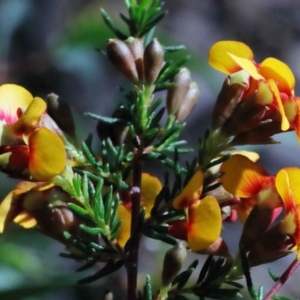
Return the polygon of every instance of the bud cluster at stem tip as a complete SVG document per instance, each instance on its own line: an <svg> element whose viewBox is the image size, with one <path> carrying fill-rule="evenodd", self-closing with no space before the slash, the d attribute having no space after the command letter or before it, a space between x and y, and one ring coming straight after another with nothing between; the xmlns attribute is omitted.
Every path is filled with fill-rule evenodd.
<svg viewBox="0 0 300 300"><path fill-rule="evenodd" d="M142 39L130 37L125 42L118 39L109 39L106 48L106 52L109 58L118 69L125 76L131 81L135 83L138 82L144 82L149 85L154 84L163 66L164 60L164 51L162 46L155 37L145 48Z"/></svg>

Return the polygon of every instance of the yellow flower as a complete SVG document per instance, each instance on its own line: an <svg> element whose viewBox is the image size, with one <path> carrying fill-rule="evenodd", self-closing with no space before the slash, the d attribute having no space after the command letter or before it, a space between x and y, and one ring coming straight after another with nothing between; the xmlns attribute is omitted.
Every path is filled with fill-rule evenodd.
<svg viewBox="0 0 300 300"><path fill-rule="evenodd" d="M267 105L269 109L268 113L275 109L281 114L281 130L286 131L291 127L285 111L284 104L289 98L293 99L294 95L295 78L289 67L281 61L271 57L267 58L262 63L256 63L254 60L254 56L252 51L248 46L243 43L234 41L221 41L214 44L209 51L209 62L212 67L226 74L230 75L243 70L247 72L253 79L250 83L248 90L244 96L244 98L254 92L261 83L264 82L266 86L264 87L265 91L262 95L263 96L260 100L260 104ZM271 92L272 97L266 97L264 96Z"/></svg>
<svg viewBox="0 0 300 300"><path fill-rule="evenodd" d="M286 210L286 214L283 220L279 223L280 231L283 233L293 237L297 254L297 258L300 259L300 188L299 184L300 168L285 168L280 170L276 176L276 187L283 201Z"/></svg>
<svg viewBox="0 0 300 300"><path fill-rule="evenodd" d="M0 85L0 135L1 139L0 150L0 165L2 169L12 175L24 176L28 173L36 180L46 181L63 172L66 164L66 153L63 141L58 134L60 131L56 124L46 113L46 103L40 98L32 96L27 90L20 86L12 84Z"/></svg>
<svg viewBox="0 0 300 300"><path fill-rule="evenodd" d="M217 201L213 196L207 196L202 199L199 199L203 188L204 173L200 171L197 171L179 195L173 200L173 207L184 211L186 215L186 220L179 220L170 222L169 233L175 237L187 240L189 247L194 251L200 251L206 249L217 240L220 235L222 224L221 210Z"/></svg>

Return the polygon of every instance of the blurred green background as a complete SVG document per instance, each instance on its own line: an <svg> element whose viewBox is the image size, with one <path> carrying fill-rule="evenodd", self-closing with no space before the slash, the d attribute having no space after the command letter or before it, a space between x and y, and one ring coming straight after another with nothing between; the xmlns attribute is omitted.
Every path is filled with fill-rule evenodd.
<svg viewBox="0 0 300 300"><path fill-rule="evenodd" d="M76 118L78 135L83 139L94 130L95 122L83 117L82 113L88 111L104 115L111 114L121 97L117 87L128 83L99 51L105 47L106 40L112 36L103 23L99 11L102 6L120 25L119 12L124 12L123 0L51 0L0 0L0 84L11 82L25 86L33 95L42 97L53 92L69 103ZM300 75L300 4L298 0L237 0L165 0L165 7L169 13L158 28L157 35L164 45L185 44L192 58L188 64L192 71L194 80L200 85L201 96L198 106L193 110L184 133L187 141L195 146L198 139L209 125L209 118L213 104L224 79L223 75L211 69L207 63L207 54L211 45L218 40L230 39L244 41L254 50L256 61L261 61L268 56L274 56L289 64L298 80ZM126 277L124 271L87 286L79 286L75 284L78 279L93 273L96 269L86 271L78 274L74 272L81 264L57 256L64 251L63 246L33 230L27 231L13 225L0 238L0 299L48 300L53 299L102 299L104 290L111 288L115 294L115 299L125 299L122 293L126 285ZM288 133L277 137L283 143L271 146L249 148L261 152L261 162L271 174L285 166L300 166L299 149L294 133ZM160 279L159 272L164 253L169 247L148 239L144 239L140 257L141 285L147 273L153 274L153 281L158 284ZM226 224L223 236L235 253L241 228L238 224ZM272 282L267 273L267 265L253 269L255 285L265 284L266 289L271 286ZM300 290L294 278L282 291L284 295L296 298L300 297ZM1 199L5 196L17 182L1 174ZM292 256L270 265L275 273L281 274L293 258ZM192 254L186 263L186 267L196 256ZM296 85L296 95L300 93L299 87Z"/></svg>

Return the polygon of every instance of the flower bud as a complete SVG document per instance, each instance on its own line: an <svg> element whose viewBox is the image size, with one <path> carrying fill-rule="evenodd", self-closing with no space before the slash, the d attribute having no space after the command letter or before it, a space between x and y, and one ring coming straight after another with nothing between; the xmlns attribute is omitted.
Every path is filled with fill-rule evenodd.
<svg viewBox="0 0 300 300"><path fill-rule="evenodd" d="M134 82L138 81L138 74L135 63L134 58L129 48L126 44L126 43L120 40L116 39L109 39L106 47L106 51L107 55L109 58L113 63L123 74L125 76L130 80Z"/></svg>
<svg viewBox="0 0 300 300"><path fill-rule="evenodd" d="M271 262L281 258L291 253L294 245L294 239L281 232L280 227L280 222L262 234L258 238L251 246L248 256L249 267L252 267Z"/></svg>
<svg viewBox="0 0 300 300"><path fill-rule="evenodd" d="M175 114L175 116L178 122L182 122L186 119L197 103L200 93L200 91L197 84L195 82L191 82L193 83L190 83L189 88L186 95L184 100L182 104L178 110Z"/></svg>
<svg viewBox="0 0 300 300"><path fill-rule="evenodd" d="M143 40L142 40L138 38L129 37L125 42L132 54L133 58L135 62L136 67L138 74L139 80L142 81L144 80L144 64L143 60L144 50Z"/></svg>
<svg viewBox="0 0 300 300"><path fill-rule="evenodd" d="M278 142L272 138L271 137L275 134L282 132L281 127L281 122L271 121L265 123L258 127L246 132L243 132L235 136L231 143L231 144L235 146L244 145L250 144L248 145L274 144Z"/></svg>
<svg viewBox="0 0 300 300"><path fill-rule="evenodd" d="M74 121L69 104L67 102L61 101L59 100L59 96L53 93L52 93L46 96L47 103L47 111L50 116L63 132L64 132L74 139L75 139L75 126Z"/></svg>
<svg viewBox="0 0 300 300"><path fill-rule="evenodd" d="M249 84L250 76L247 72L243 71L238 72L228 76L225 80L216 102L212 116L212 126L215 128L221 127L227 121L231 118L234 111L241 100L245 92L249 88Z"/></svg>
<svg viewBox="0 0 300 300"><path fill-rule="evenodd" d="M179 110L185 100L185 98L190 88L190 84L192 83L191 78L190 72L187 68L183 68L174 76L173 80L174 86L168 90L167 99L167 109L169 114L175 115Z"/></svg>
<svg viewBox="0 0 300 300"><path fill-rule="evenodd" d="M145 80L147 84L153 84L156 80L163 66L164 60L164 51L162 46L158 41L157 39L153 39L147 46L145 49L144 54L144 68Z"/></svg>
<svg viewBox="0 0 300 300"><path fill-rule="evenodd" d="M274 221L275 217L278 216L278 209L274 209L264 206L255 205L251 211L246 221L241 238L240 243L246 251L249 251L257 240L260 239L262 234L267 231L269 227Z"/></svg>
<svg viewBox="0 0 300 300"><path fill-rule="evenodd" d="M176 276L180 271L183 263L187 255L187 251L185 247L183 242L179 242L177 245L167 251L164 258L162 276L162 286L166 287L167 286L173 281Z"/></svg>
<svg viewBox="0 0 300 300"><path fill-rule="evenodd" d="M75 236L79 236L80 232L80 228L79 227L80 221L68 207L66 203L71 202L81 205L78 202L60 188L55 186L45 190L31 190L24 195L23 206L26 212L28 212L37 222L39 230L43 233L63 243L67 242L63 236L63 232L66 231Z"/></svg>

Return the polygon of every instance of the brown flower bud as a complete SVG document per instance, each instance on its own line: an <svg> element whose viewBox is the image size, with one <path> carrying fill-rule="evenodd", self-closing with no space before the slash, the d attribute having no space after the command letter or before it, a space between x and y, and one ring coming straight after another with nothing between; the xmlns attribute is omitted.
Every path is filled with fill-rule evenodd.
<svg viewBox="0 0 300 300"><path fill-rule="evenodd" d="M272 138L271 137L275 134L282 132L281 127L281 123L278 121L270 121L271 122L267 122L258 127L246 132L243 132L235 136L231 143L231 144L235 146L242 145L247 145L247 144L251 145L272 144L278 143L277 141Z"/></svg>
<svg viewBox="0 0 300 300"><path fill-rule="evenodd" d="M164 60L164 51L162 46L158 41L157 39L153 39L147 46L145 49L144 54L144 70L145 80L147 84L153 84L156 80L163 66Z"/></svg>
<svg viewBox="0 0 300 300"><path fill-rule="evenodd" d="M280 227L280 223L278 223L272 227L263 234L261 234L251 246L248 256L248 260L250 267L252 267L271 262L281 258L291 253L294 245L294 239L281 232Z"/></svg>
<svg viewBox="0 0 300 300"><path fill-rule="evenodd" d="M167 251L164 258L162 276L162 286L166 287L167 286L173 281L176 276L180 271L183 263L187 255L187 251L185 246L183 242L179 242L177 245Z"/></svg>
<svg viewBox="0 0 300 300"><path fill-rule="evenodd" d="M37 221L38 229L43 233L65 244L67 243L62 232L66 231L75 236L79 236L80 232L80 228L79 227L80 221L68 207L66 203L71 202L81 205L68 194L58 187L54 186L54 187L42 191L36 190L31 190L24 195L23 204L24 209Z"/></svg>
<svg viewBox="0 0 300 300"><path fill-rule="evenodd" d="M138 74L135 63L134 58L129 48L126 44L126 43L120 40L116 39L109 39L106 47L106 51L107 55L109 58L118 69L130 80L134 82L138 81Z"/></svg>
<svg viewBox="0 0 300 300"><path fill-rule="evenodd" d="M56 122L60 129L74 139L75 139L75 126L74 121L69 104L67 102L59 101L59 96L53 93L52 93L48 95L47 96L47 111L51 118Z"/></svg>
<svg viewBox="0 0 300 300"><path fill-rule="evenodd" d="M136 67L140 81L143 81L144 79L144 64L143 60L144 50L143 40L138 38L129 37L125 42L132 54L133 58L135 62Z"/></svg>
<svg viewBox="0 0 300 300"><path fill-rule="evenodd" d="M177 112L176 111L175 116L178 122L182 122L186 119L197 103L200 93L200 91L197 84L195 82L191 82L193 83L190 83L189 88L186 95L184 100L182 104L179 108Z"/></svg>
<svg viewBox="0 0 300 300"><path fill-rule="evenodd" d="M215 128L221 127L227 120L231 118L234 111L241 100L245 92L249 87L250 76L246 71L241 71L228 76L225 80L216 102L212 116L212 126Z"/></svg>
<svg viewBox="0 0 300 300"><path fill-rule="evenodd" d="M178 111L183 103L186 95L189 89L191 82L191 75L189 70L185 68L183 68L174 76L173 80L174 86L168 90L167 99L167 109L169 114L175 115Z"/></svg>

